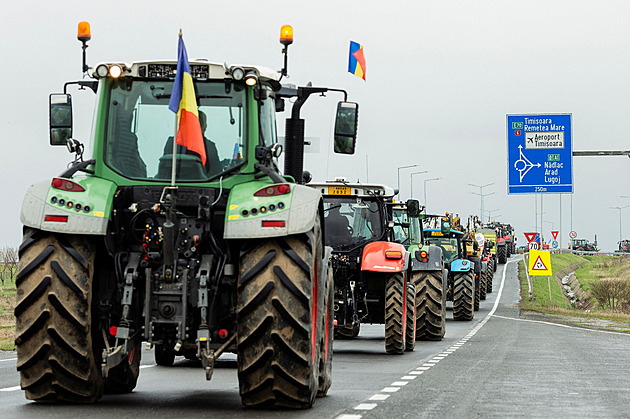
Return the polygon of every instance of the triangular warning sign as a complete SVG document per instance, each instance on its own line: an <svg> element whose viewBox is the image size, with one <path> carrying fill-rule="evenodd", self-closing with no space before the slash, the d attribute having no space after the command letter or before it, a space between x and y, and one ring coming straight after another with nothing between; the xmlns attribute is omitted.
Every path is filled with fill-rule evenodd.
<svg viewBox="0 0 630 419"><path fill-rule="evenodd" d="M535 261L533 266L531 269L531 270L538 271L547 271L548 269L545 265L540 256L539 255L536 261Z"/></svg>
<svg viewBox="0 0 630 419"><path fill-rule="evenodd" d="M535 239L535 238L537 234L538 233L534 232L532 233L523 233L525 236L529 244L530 243Z"/></svg>

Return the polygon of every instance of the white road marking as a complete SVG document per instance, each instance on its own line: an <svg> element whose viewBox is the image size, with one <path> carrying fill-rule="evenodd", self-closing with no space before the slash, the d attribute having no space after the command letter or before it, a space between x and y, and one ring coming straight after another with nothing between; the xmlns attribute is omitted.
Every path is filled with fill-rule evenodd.
<svg viewBox="0 0 630 419"><path fill-rule="evenodd" d="M15 387L2 388L1 387L0 392L4 392L17 391L21 389L21 387L19 386L13 386Z"/></svg>
<svg viewBox="0 0 630 419"><path fill-rule="evenodd" d="M408 380L412 380L416 378L416 376L412 375L406 375L401 378L401 379Z"/></svg>
<svg viewBox="0 0 630 419"><path fill-rule="evenodd" d="M432 363L426 363L422 365L424 366L422 367L431 367L435 365Z"/></svg>
<svg viewBox="0 0 630 419"><path fill-rule="evenodd" d="M140 367L138 368L142 369L155 367L157 365L140 365Z"/></svg>
<svg viewBox="0 0 630 419"><path fill-rule="evenodd" d="M393 383L389 386L395 387L393 386L404 386L408 384L408 382L404 381L397 381Z"/></svg>
<svg viewBox="0 0 630 419"><path fill-rule="evenodd" d="M587 331L604 333L611 334L626 336L630 336L630 333L618 332L602 330L594 329L579 327L550 322L536 320L515 318L496 315L493 315L493 317L498 318L517 321L537 323L567 328Z"/></svg>
<svg viewBox="0 0 630 419"><path fill-rule="evenodd" d="M376 403L362 403L353 408L355 409L353 410L371 410L378 406L377 405Z"/></svg>
<svg viewBox="0 0 630 419"><path fill-rule="evenodd" d="M336 419L358 419L362 418L362 415L354 414L342 414L338 416L337 415Z"/></svg>
<svg viewBox="0 0 630 419"><path fill-rule="evenodd" d="M424 366L416 368L416 370L422 371L426 371L427 370L432 366L434 365L430 365L426 366L427 364L424 365Z"/></svg>
<svg viewBox="0 0 630 419"><path fill-rule="evenodd" d="M391 396L388 394L376 394L369 398L369 400L377 401L381 401L385 400Z"/></svg>
<svg viewBox="0 0 630 419"><path fill-rule="evenodd" d="M381 392L389 393L393 393L398 391L402 387L387 387L383 389L382 388Z"/></svg>
<svg viewBox="0 0 630 419"><path fill-rule="evenodd" d="M0 362L16 361L17 361L17 358L11 358L7 359L1 359Z"/></svg>
<svg viewBox="0 0 630 419"><path fill-rule="evenodd" d="M420 375L424 373L424 371L412 371L408 374L415 375Z"/></svg>

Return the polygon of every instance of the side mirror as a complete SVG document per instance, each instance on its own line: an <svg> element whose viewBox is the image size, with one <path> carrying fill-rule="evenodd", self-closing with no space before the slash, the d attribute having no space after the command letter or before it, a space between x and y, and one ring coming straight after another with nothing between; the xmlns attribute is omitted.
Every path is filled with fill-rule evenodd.
<svg viewBox="0 0 630 419"><path fill-rule="evenodd" d="M408 199L406 203L407 209L407 211L410 217L415 218L419 217L420 213L420 205L418 200L412 199Z"/></svg>
<svg viewBox="0 0 630 419"><path fill-rule="evenodd" d="M72 102L70 94L50 94L49 99L49 119L50 141L50 145L61 145L66 146L67 140L72 137Z"/></svg>
<svg viewBox="0 0 630 419"><path fill-rule="evenodd" d="M334 152L344 154L354 154L355 150L358 121L358 104L351 102L339 102L337 109L334 134Z"/></svg>

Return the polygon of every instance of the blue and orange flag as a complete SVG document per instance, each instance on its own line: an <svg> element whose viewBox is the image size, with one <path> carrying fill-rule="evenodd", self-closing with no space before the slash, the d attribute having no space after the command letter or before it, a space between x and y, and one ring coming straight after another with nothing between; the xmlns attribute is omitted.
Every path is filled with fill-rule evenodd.
<svg viewBox="0 0 630 419"><path fill-rule="evenodd" d="M182 35L180 30L178 49L178 54L177 71L169 104L169 109L177 114L179 123L176 138L176 143L185 147L189 150L198 153L204 166L206 162L206 155L203 136L201 129L193 81L187 54Z"/></svg>
<svg viewBox="0 0 630 419"><path fill-rule="evenodd" d="M349 59L348 71L353 74L365 80L366 80L366 63L365 59L363 46L361 44L351 41L350 40Z"/></svg>

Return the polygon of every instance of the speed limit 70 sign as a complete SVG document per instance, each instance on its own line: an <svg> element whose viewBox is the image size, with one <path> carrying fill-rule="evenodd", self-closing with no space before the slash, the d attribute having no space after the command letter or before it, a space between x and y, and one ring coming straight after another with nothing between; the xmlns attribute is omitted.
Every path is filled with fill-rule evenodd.
<svg viewBox="0 0 630 419"><path fill-rule="evenodd" d="M530 242L529 245L529 250L539 250L539 246L538 242Z"/></svg>

